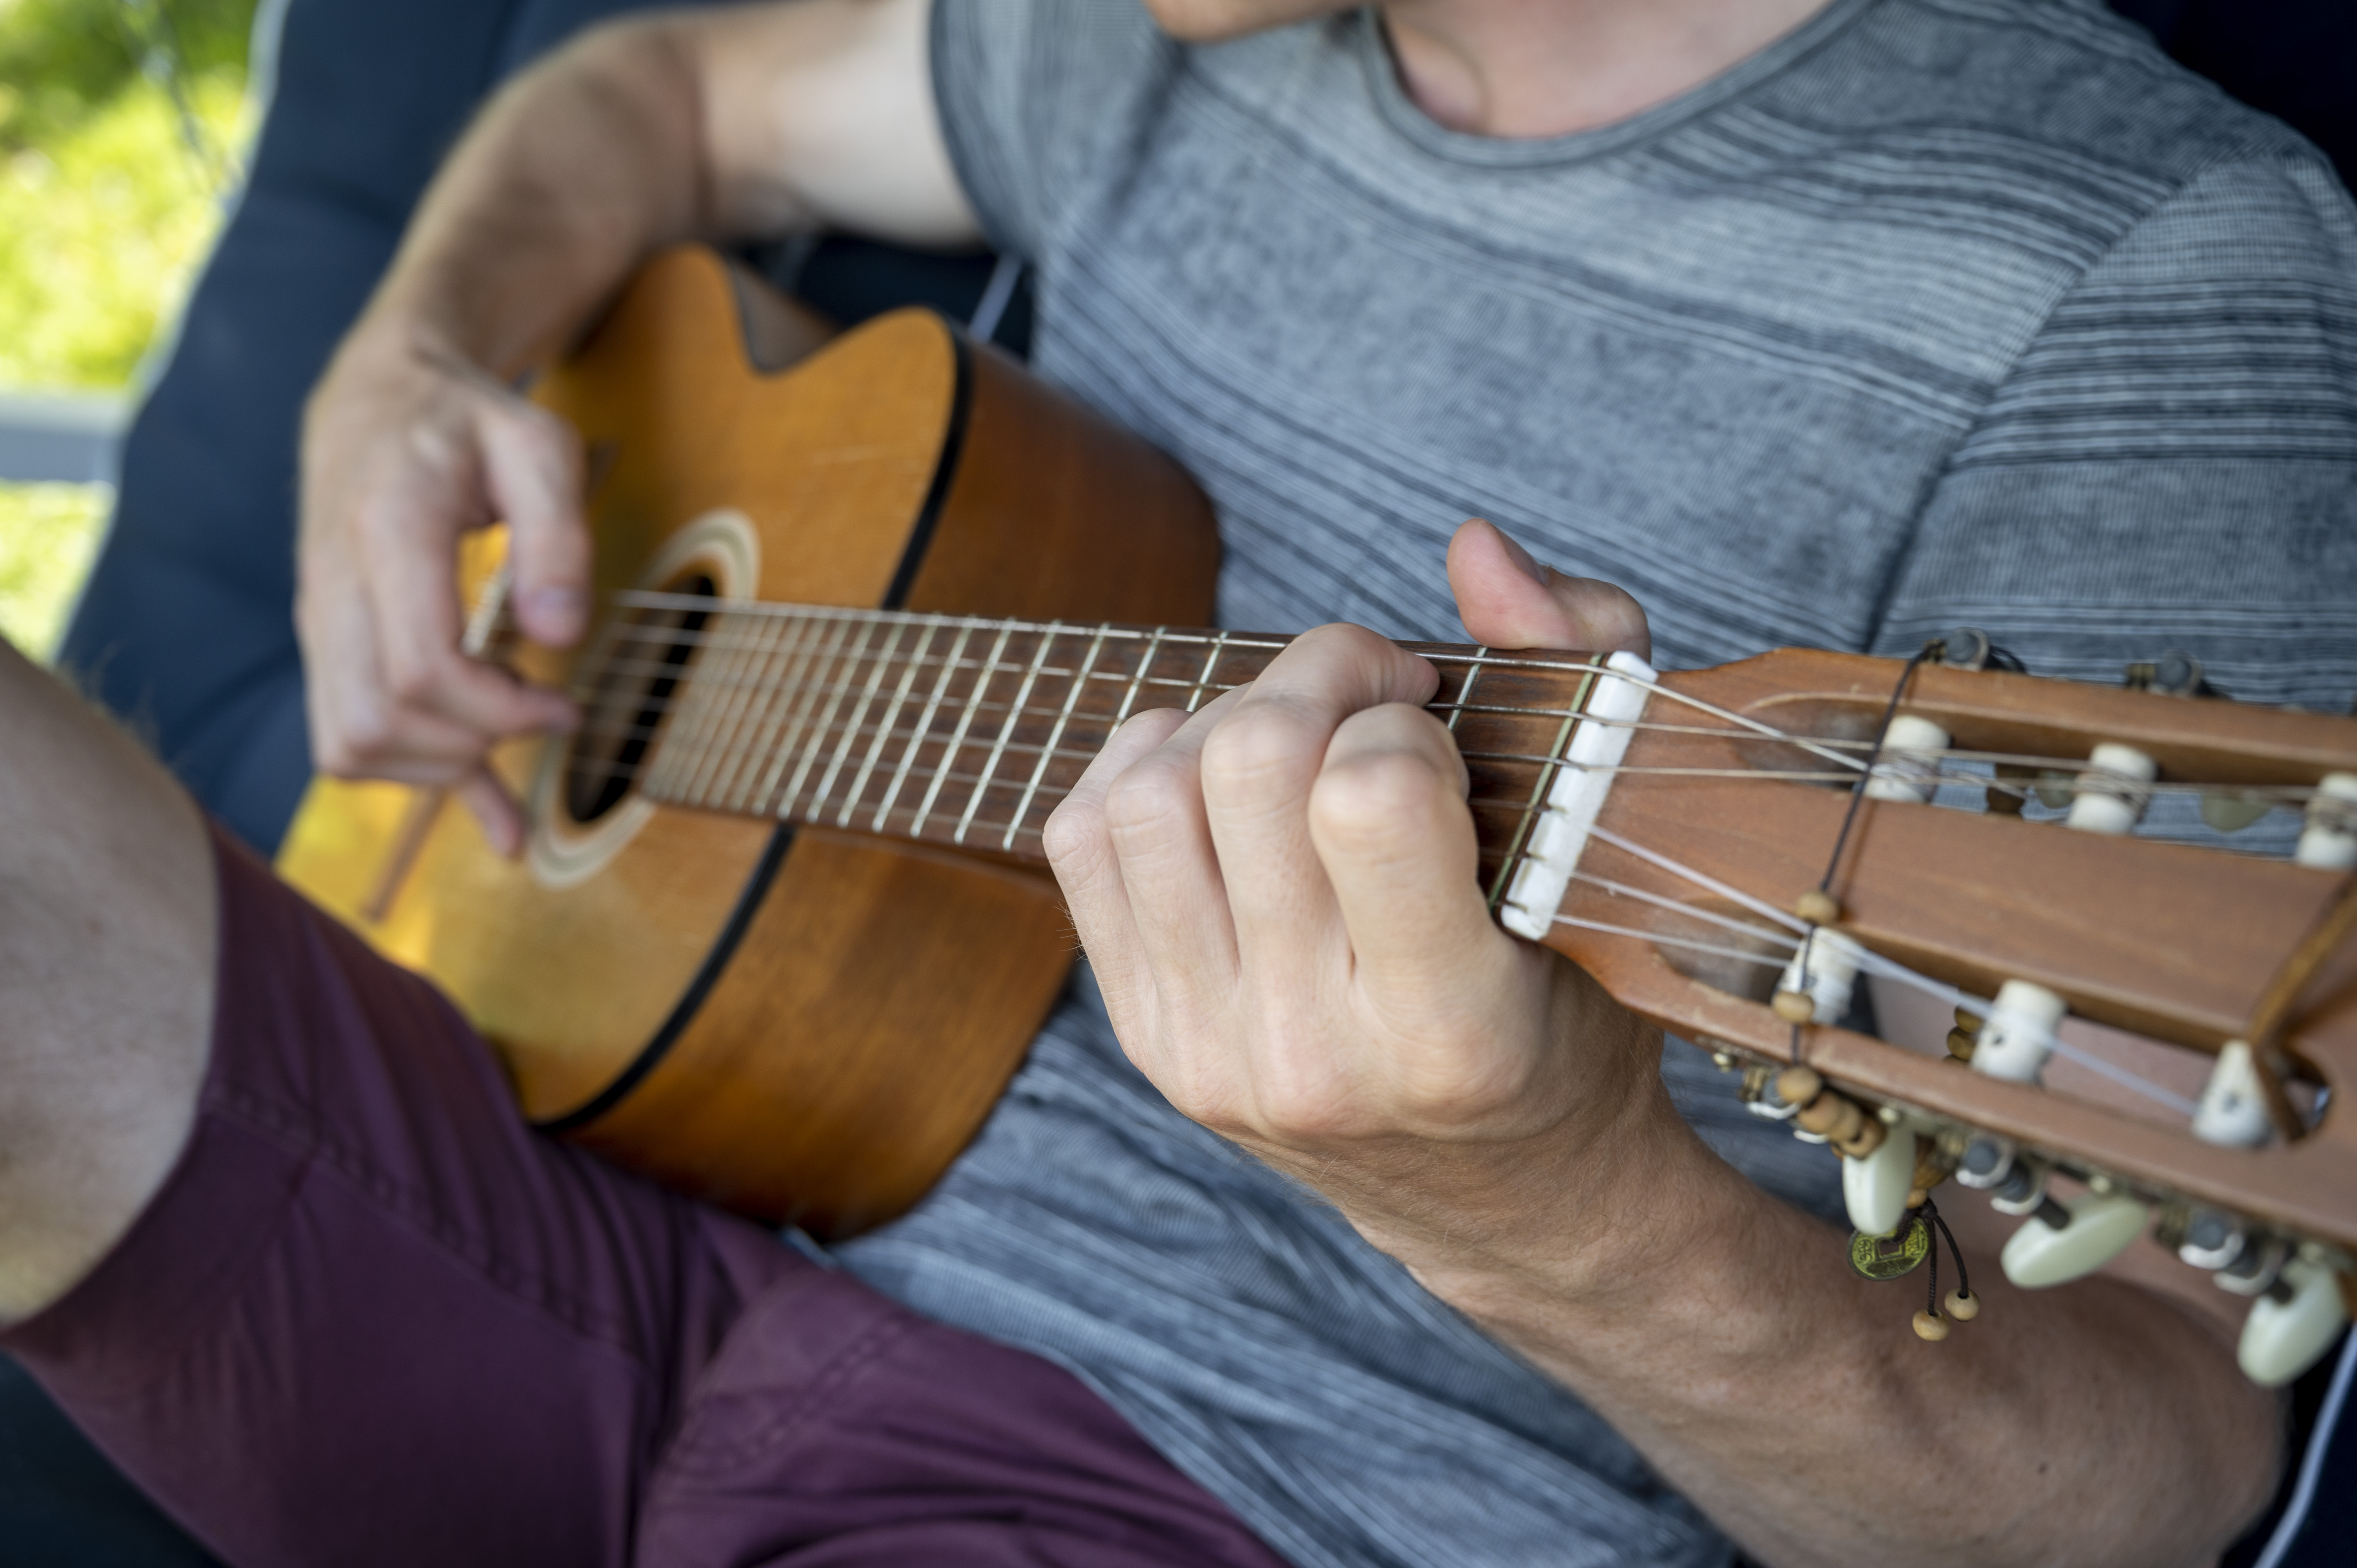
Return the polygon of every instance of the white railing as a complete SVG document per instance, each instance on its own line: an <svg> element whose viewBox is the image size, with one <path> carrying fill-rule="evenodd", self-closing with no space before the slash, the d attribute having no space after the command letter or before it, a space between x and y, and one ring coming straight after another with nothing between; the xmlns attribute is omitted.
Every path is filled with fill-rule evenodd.
<svg viewBox="0 0 2357 1568"><path fill-rule="evenodd" d="M115 477L120 444L130 416L130 406L122 397L68 393L0 393L0 482L112 482Z"/></svg>

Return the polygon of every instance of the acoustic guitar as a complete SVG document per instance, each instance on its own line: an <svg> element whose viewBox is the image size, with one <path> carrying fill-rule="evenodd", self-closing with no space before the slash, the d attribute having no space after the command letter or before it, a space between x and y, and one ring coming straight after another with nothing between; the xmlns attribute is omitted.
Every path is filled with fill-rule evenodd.
<svg viewBox="0 0 2357 1568"><path fill-rule="evenodd" d="M472 552L473 646L581 699L580 733L503 746L494 763L528 805L528 850L504 861L437 792L323 779L313 785L279 861L286 878L444 990L502 1054L525 1116L636 1170L748 1215L841 1237L904 1211L972 1138L1064 983L1075 941L1040 854L1042 823L1116 724L1146 707L1194 708L1260 671L1287 639L1207 628L1218 545L1211 509L1178 466L926 311L901 311L840 335L704 251L659 257L534 393L587 443L600 622L570 653L515 643L493 546ZM1840 1154L1861 1273L1897 1273L1924 1251L1923 1197L1951 1176L2025 1218L2005 1267L2026 1285L2075 1278L2148 1232L2255 1301L2244 1364L2276 1382L2320 1355L2343 1320L2357 1239L2357 1135L2337 1101L2357 1074L2357 720L2207 700L2182 660L2115 688L2031 677L1963 631L1908 661L1789 649L1715 669L1658 673L1632 658L1412 644L1442 675L1435 703L1468 763L1484 887L1503 924L1581 964L1625 1004L1718 1055L1734 1093ZM1864 979L1953 1016L1947 1056L1896 1047L1851 1026ZM2190 797L2221 827L2274 820L2273 854L2136 835L2139 817ZM2079 1019L2157 1041L2192 1072L2173 1090L2074 1046ZM2128 1079L2139 1112L2073 1093L2069 1068Z"/></svg>

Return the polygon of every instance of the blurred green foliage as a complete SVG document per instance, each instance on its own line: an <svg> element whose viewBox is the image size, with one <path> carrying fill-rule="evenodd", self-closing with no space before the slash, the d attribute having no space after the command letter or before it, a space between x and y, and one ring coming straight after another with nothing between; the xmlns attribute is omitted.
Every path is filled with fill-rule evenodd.
<svg viewBox="0 0 2357 1568"><path fill-rule="evenodd" d="M179 302L220 222L249 127L242 91L253 0L0 0L0 388L124 390ZM37 657L48 657L97 547L113 497L106 486L0 484L0 632Z"/></svg>
<svg viewBox="0 0 2357 1568"><path fill-rule="evenodd" d="M221 76L242 81L254 0L0 0L0 153L43 146L71 134L129 91L158 83L175 70L187 83Z"/></svg>
<svg viewBox="0 0 2357 1568"><path fill-rule="evenodd" d="M57 484L0 484L0 633L28 656L46 662L53 653L73 600L95 554L112 498L110 487Z"/></svg>

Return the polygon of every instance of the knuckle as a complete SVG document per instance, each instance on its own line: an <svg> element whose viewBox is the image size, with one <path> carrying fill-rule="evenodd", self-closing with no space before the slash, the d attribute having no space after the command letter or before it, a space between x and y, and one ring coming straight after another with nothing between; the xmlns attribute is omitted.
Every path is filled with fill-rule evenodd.
<svg viewBox="0 0 2357 1568"><path fill-rule="evenodd" d="M1120 843L1135 843L1160 834L1191 805L1192 790L1181 770L1164 759L1149 757L1126 769L1107 789L1103 817L1112 836Z"/></svg>
<svg viewBox="0 0 2357 1568"><path fill-rule="evenodd" d="M1050 813L1042 829L1042 846L1052 868L1062 878L1092 871L1105 848L1106 826L1103 813L1091 806L1068 798Z"/></svg>
<svg viewBox="0 0 2357 1568"><path fill-rule="evenodd" d="M1389 750L1350 757L1327 768L1312 789L1309 816L1314 833L1326 842L1366 851L1404 850L1427 840L1433 806L1444 782L1426 758L1411 751Z"/></svg>
<svg viewBox="0 0 2357 1568"><path fill-rule="evenodd" d="M1323 738L1288 700L1277 696L1243 704L1205 738L1202 765L1206 786L1228 790L1244 790L1298 775L1315 757Z"/></svg>

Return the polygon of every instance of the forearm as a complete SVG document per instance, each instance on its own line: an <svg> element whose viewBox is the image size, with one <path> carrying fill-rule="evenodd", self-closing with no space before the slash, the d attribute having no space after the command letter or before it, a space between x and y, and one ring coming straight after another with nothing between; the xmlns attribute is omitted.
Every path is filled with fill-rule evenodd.
<svg viewBox="0 0 2357 1568"><path fill-rule="evenodd" d="M2052 1292L2013 1291L1992 1263L1973 1271L1983 1315L1937 1346L1920 1342L1908 1328L1921 1274L1887 1285L1862 1281L1845 1266L1835 1231L1766 1197L1706 1150L1663 1103L1632 1133L1615 1183L1556 1220L1531 1228L1467 1225L1480 1247L1448 1245L1420 1226L1387 1240L1435 1290L1580 1394L1755 1555L1771 1563L2159 1565L2210 1563L2269 1494L2279 1441L2276 1401L2241 1379L2214 1326L2136 1287L2100 1278Z"/></svg>
<svg viewBox="0 0 2357 1568"><path fill-rule="evenodd" d="M713 204L700 132L699 88L692 60L673 35L659 26L634 24L598 30L520 78L496 97L467 134L424 199L392 268L355 335L356 345L443 355L510 379L552 353L647 252L668 242L720 231L726 218Z"/></svg>

